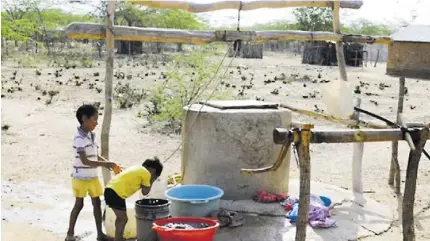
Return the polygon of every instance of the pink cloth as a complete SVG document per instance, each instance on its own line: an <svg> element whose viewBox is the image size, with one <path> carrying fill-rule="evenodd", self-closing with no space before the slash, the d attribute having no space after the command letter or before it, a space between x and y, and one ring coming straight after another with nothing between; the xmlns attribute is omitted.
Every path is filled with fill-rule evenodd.
<svg viewBox="0 0 430 241"><path fill-rule="evenodd" d="M312 205L311 203L310 207L308 220L311 227L316 228L326 228L333 227L337 226L336 221L328 218L330 215L330 211L328 207L317 205Z"/></svg>

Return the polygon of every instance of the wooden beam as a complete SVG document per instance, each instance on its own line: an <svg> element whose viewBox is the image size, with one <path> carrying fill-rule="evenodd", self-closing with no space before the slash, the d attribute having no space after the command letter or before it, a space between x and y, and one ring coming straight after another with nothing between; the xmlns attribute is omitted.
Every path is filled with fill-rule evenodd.
<svg viewBox="0 0 430 241"><path fill-rule="evenodd" d="M419 164L420 159L426 142L429 137L429 128L423 128L420 132L419 138L414 141L416 148L415 150L411 150L409 154L408 164L406 173L406 177L404 193L402 207L402 217L403 239L405 241L415 241L414 222L414 206L416 187L417 175Z"/></svg>
<svg viewBox="0 0 430 241"><path fill-rule="evenodd" d="M254 10L264 8L277 8L300 7L331 7L333 1L289 1L283 0L261 1L221 1L210 3L198 3L183 1L140 1L131 1L132 3L153 8L175 9L180 10L184 10L193 13L199 13L208 12L227 9L234 9L239 10L242 2L242 6L241 10L246 11L250 10ZM348 1L342 0L339 7L344 8L359 9L363 5L363 1L359 0L354 0Z"/></svg>
<svg viewBox="0 0 430 241"><path fill-rule="evenodd" d="M347 125L358 126L368 128L382 129L391 128L390 126L384 125L377 125L377 127L373 127L369 124L365 122L360 121L360 123L359 125L357 121L349 123L351 124L346 124L350 122L349 121L348 119L342 119L346 121L346 123L342 123ZM422 128L426 127L430 128L430 124L418 123L407 123L407 128ZM306 123L302 122L293 121L290 126L292 127L290 128L299 128ZM337 123L336 120L335 123Z"/></svg>
<svg viewBox="0 0 430 241"><path fill-rule="evenodd" d="M276 40L316 41L318 40L351 42L387 44L391 44L391 38L384 36L373 37L369 36L336 34L332 32L316 32L288 30L289 31L245 31L217 30L209 30L205 31L199 30L185 30L173 29L151 28L120 26L114 26L114 36L115 40L151 42L170 43L178 43L203 45L218 42L232 42L236 40L241 40L245 42L266 42ZM76 39L104 39L106 36L105 26L100 24L90 23L75 22L70 24L66 27L65 31L69 38Z"/></svg>
<svg viewBox="0 0 430 241"><path fill-rule="evenodd" d="M312 130L310 143L343 143L366 142L382 142L389 141L404 140L404 136L402 131L399 127L398 129L391 129L377 130L373 129L341 130ZM283 144L288 137L293 136L290 129L282 128L276 128L273 132L273 139L276 144ZM414 129L409 131L411 131L411 135L414 140L416 139L420 129ZM427 138L430 139L430 136Z"/></svg>
<svg viewBox="0 0 430 241"><path fill-rule="evenodd" d="M426 127L430 128L430 123L427 124L423 123L406 123L406 126L409 128L422 128Z"/></svg>
<svg viewBox="0 0 430 241"><path fill-rule="evenodd" d="M109 138L111 121L112 113L112 103L113 97L112 84L113 80L114 60L114 37L112 31L105 31L106 36L107 52L106 64L105 85L105 105L103 118L101 138L101 155L109 160ZM113 29L114 19L114 13L115 5L116 1L108 1L106 23L108 29ZM110 170L106 168L102 168L103 181L105 186L109 182L111 178L111 174Z"/></svg>
<svg viewBox="0 0 430 241"><path fill-rule="evenodd" d="M297 147L299 159L300 176L299 201L299 207L297 220L296 227L296 232L295 241L306 241L306 231L308 222L310 199L310 182L311 178L310 176L311 172L310 151L310 136L313 125L307 124L300 129L300 140L297 144Z"/></svg>
<svg viewBox="0 0 430 241"><path fill-rule="evenodd" d="M400 167L398 159L398 141L393 141L392 144L392 153L391 160L389 177L388 182L389 186L394 184L394 177L396 177L396 193L399 194L400 192L401 180L400 171ZM397 118L397 124L401 125L401 122L400 118L403 111L403 107L405 90L405 78L400 78L399 81L399 93L398 97Z"/></svg>
<svg viewBox="0 0 430 241"><path fill-rule="evenodd" d="M353 143L353 151L352 172L352 184L353 192L361 194L363 194L362 172L362 163L364 148L364 143ZM353 118L358 122L359 122L359 112L355 111L354 114ZM355 106L360 107L361 103L361 98L357 98L357 102Z"/></svg>

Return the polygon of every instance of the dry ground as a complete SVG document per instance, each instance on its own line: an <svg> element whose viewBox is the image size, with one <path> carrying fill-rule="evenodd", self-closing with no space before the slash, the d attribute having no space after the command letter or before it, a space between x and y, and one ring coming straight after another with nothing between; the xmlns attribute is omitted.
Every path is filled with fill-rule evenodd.
<svg viewBox="0 0 430 241"><path fill-rule="evenodd" d="M62 77L55 78L54 73L57 68L41 68L42 75L36 76L35 69L15 69L13 62L5 62L1 67L2 83L2 126L6 121L11 127L7 130L2 130L1 150L2 170L2 240L62 240L66 231L69 210L72 206L73 198L69 189L71 160L71 143L77 124L74 115L76 108L84 102L104 101L104 94L88 88L88 83L95 83L96 87L103 88L104 64L97 68L63 69ZM247 77L246 83L251 77L250 73L254 73L253 88L246 91L246 98L254 99L258 96L268 101L284 102L297 107L314 110L316 104L320 110L325 108L319 93L322 80L333 80L339 76L337 68L301 65L298 57L292 55L268 53L263 60L235 59L231 69L234 73L228 75L227 83L239 86L243 83L236 67L240 65L249 67L242 71L242 75ZM144 110L140 105L126 110L114 108L111 128L110 159L126 166L141 162L143 158L155 155L165 158L179 145L179 136L158 134L145 127L147 123L146 119L137 117L137 112ZM380 63L378 67L348 68L349 81L357 85L362 81L369 84L362 88L362 107L394 120L397 105L398 79L384 75L386 66ZM350 189L351 185L351 171L352 145L319 144L312 146L312 179ZM393 191L387 184L388 172L391 152L389 143L365 144L363 167L364 188L368 196L393 207L397 208L398 203ZM424 156L421 160L418 176L415 211L417 240L430 240L430 162ZM407 79L408 94L406 98L404 111L409 122L430 122L430 97L429 93L430 81L423 81ZM135 67L125 65L115 70L133 74L133 79L120 81L141 88L149 88L158 78L164 67L149 70L146 66ZM94 230L90 206L78 222L85 223L77 228L77 233L86 238ZM397 221L387 233L365 239L367 240L401 240L401 230ZM403 180L407 163L408 148L405 143L401 143L399 157ZM300 78L289 83L278 81L264 85L264 80L272 79L282 73L288 77L292 74L298 74ZM179 171L180 156L178 151L167 164L167 170L164 175ZM320 126L340 127L323 121L309 119L302 116L294 115L294 121L308 121ZM45 102L48 97L41 94L43 90L58 90L59 94L53 98L52 104L46 105ZM295 161L291 161L291 178L298 178L298 171ZM73 74L87 80L80 86L76 86ZM157 183L157 190L162 190L166 183L162 181ZM8 93L8 87L23 88L13 93ZM156 74L141 78L146 72L156 72ZM380 83L384 83L388 86L383 90L379 90ZM302 98L310 93L315 94L315 98ZM270 94L275 88L279 91L278 95ZM377 94L379 96L367 96L365 92ZM101 124L96 131L100 137ZM96 72L100 72L99 78L92 75ZM17 70L15 80L10 79ZM230 87L235 95L239 91ZM37 239L31 239L29 235L36 235ZM34 89L39 84L40 90Z"/></svg>

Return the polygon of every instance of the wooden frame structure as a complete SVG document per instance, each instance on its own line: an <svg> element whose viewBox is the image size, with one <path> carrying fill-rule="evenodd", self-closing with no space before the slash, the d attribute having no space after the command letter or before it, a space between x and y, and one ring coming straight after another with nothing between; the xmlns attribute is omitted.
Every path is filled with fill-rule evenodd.
<svg viewBox="0 0 430 241"><path fill-rule="evenodd" d="M195 13L214 11L224 9L236 9L240 11L252 10L262 8L313 7L331 7L333 12L333 32L285 31L196 31L186 30L113 26L113 17L115 5L115 0L110 0L108 4L106 25L87 23L73 23L68 26L65 31L70 38L81 39L107 39L108 55L106 61L105 111L102 129L102 156L109 157L109 133L112 110L113 48L113 41L117 40L174 43L197 44L201 45L216 42L233 42L237 41L258 42L265 42L273 40L292 40L307 41L320 40L335 41L340 76L343 81L347 81L347 76L343 54L342 42L357 42L370 44L375 43L389 45L393 42L390 37L379 36L346 35L341 33L339 12L341 8L359 9L363 5L363 0L319 1L290 1L286 0L272 1L266 1L262 0L249 2L235 1L223 1L207 4L192 3L184 1L132 1L132 3L149 7L179 9ZM315 117L355 126L361 126L366 125L372 128L378 128L384 130L353 130L333 132L324 132L312 131L313 125L301 125L299 129L277 129L274 133L274 142L287 141L296 143L300 157L300 204L299 215L297 224L296 241L304 241L306 237L306 231L310 193L310 165L309 144L325 142L337 143L342 142L352 142L357 143L354 153L353 166L358 170L353 170L355 173L353 186L355 191L362 192L361 175L361 162L363 150L362 143L368 141L394 141L403 140L403 132L399 129L385 130L386 126L374 125L360 121L356 113L355 119L345 120L313 113ZM413 140L416 150L411 150L405 190L409 186L408 193L414 197L417 166L425 141L428 137L428 127L424 127L415 135ZM405 240L412 240L413 234L413 201L404 200L403 224ZM276 163L270 168L259 172L275 170L289 148L286 145ZM110 178L110 172L104 170L103 175L105 184ZM244 170L244 173L256 173L251 170ZM410 219L409 224L405 224L405 219ZM294 136L292 140L288 140L287 136ZM305 113L310 111L295 109Z"/></svg>
<svg viewBox="0 0 430 241"><path fill-rule="evenodd" d="M238 40L246 42L266 42L274 40L280 40L314 41L323 40L341 42L355 42L373 44L385 44L387 45L391 43L391 37L377 36L377 37L357 35L345 35L340 33L326 32L316 32L289 30L285 31L244 31L222 30L187 30L159 28L127 27L129 26L113 26L114 40L151 42L170 43L177 43L202 45L217 42L232 42ZM68 36L75 39L104 39L106 35L106 29L104 25L100 24L75 22L67 26L65 30Z"/></svg>
<svg viewBox="0 0 430 241"><path fill-rule="evenodd" d="M299 215L297 221L296 241L302 241L306 239L306 232L310 200L310 176L311 168L309 147L311 143L354 143L375 142L408 140L402 129L394 129L376 130L372 129L350 130L337 130L333 131L323 130L311 130L315 127L311 124L305 124L298 128L289 129L281 128L274 129L273 136L275 144L295 143L299 156L300 180ZM411 241L415 240L414 225L414 204L418 166L426 141L430 140L429 127L427 126L419 129L415 128L409 130L415 148L410 150L406 177L405 188L403 199L402 214L403 241Z"/></svg>

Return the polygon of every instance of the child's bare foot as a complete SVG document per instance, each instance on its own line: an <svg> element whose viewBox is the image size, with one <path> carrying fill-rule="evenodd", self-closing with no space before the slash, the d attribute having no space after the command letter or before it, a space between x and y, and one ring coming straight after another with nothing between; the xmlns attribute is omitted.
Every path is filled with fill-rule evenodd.
<svg viewBox="0 0 430 241"><path fill-rule="evenodd" d="M76 237L73 235L67 234L66 239L65 237L65 241L76 241Z"/></svg>
<svg viewBox="0 0 430 241"><path fill-rule="evenodd" d="M109 238L106 234L102 233L98 235L97 240L98 241L113 241L114 239L110 237Z"/></svg>

